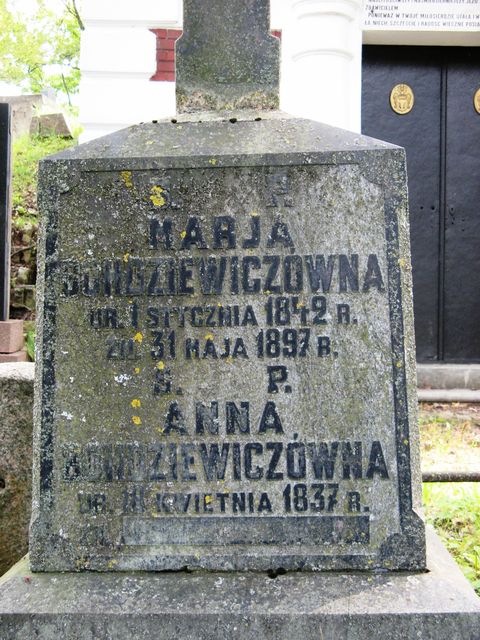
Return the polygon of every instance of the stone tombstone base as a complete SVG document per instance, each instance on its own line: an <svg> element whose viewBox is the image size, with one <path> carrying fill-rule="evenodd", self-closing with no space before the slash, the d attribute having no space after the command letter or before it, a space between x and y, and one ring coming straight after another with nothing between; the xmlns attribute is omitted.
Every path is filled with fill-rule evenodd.
<svg viewBox="0 0 480 640"><path fill-rule="evenodd" d="M5 363L0 362L0 539L0 576L6 571L28 551L28 531L31 514L32 494L32 441L33 379L35 366L33 362Z"/></svg>
<svg viewBox="0 0 480 640"><path fill-rule="evenodd" d="M0 321L0 353L4 353L8 354L16 352L22 349L24 345L23 328L23 320L13 320Z"/></svg>
<svg viewBox="0 0 480 640"><path fill-rule="evenodd" d="M0 636L2 640L63 638L67 640L141 640L145 638L196 640L236 639L249 640L356 640L368 638L372 640L478 640L480 636L480 601L434 533L428 531L428 573L349 573L291 572L274 577L263 573L212 573L208 572L178 573L65 573L31 574L25 558L0 580Z"/></svg>
<svg viewBox="0 0 480 640"><path fill-rule="evenodd" d="M28 362L28 355L25 349L21 349L23 350L16 351L12 353L0 353L0 364L7 363L24 363Z"/></svg>
<svg viewBox="0 0 480 640"><path fill-rule="evenodd" d="M24 349L23 320L10 319L0 322L0 363L17 362L25 362L29 359Z"/></svg>

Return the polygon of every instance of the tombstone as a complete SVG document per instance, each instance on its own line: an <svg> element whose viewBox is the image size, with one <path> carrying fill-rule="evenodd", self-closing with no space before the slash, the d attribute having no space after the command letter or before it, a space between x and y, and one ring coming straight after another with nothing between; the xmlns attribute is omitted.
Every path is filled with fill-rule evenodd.
<svg viewBox="0 0 480 640"><path fill-rule="evenodd" d="M276 106L278 42L269 36L267 0L190 2L185 3L184 37L178 42L178 101L181 113L171 120L136 126L43 161L40 190L43 219L39 369L37 375L35 488L30 545L30 570L19 564L0 591L0 625L14 639L27 632L43 639L56 632L82 638L319 638L395 637L452 638L458 626L471 635L479 620L477 600L441 548L426 570L424 525L420 515L413 337L404 154L398 147L264 108ZM223 43L222 62L203 43Z"/></svg>
<svg viewBox="0 0 480 640"><path fill-rule="evenodd" d="M28 359L26 352L23 348L24 344L23 329L23 320L10 319L9 315L10 293L10 264L11 242L11 113L10 103L0 103L0 363L13 362L22 362Z"/></svg>

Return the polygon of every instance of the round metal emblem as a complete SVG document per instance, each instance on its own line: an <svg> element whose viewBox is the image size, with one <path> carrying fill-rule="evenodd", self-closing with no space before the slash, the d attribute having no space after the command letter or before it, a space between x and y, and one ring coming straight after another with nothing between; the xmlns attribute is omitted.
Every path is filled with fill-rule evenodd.
<svg viewBox="0 0 480 640"><path fill-rule="evenodd" d="M402 83L394 86L390 94L390 103L391 107L397 114L404 115L410 112L414 105L414 92L408 84Z"/></svg>
<svg viewBox="0 0 480 640"><path fill-rule="evenodd" d="M474 96L473 101L475 110L480 114L480 86L475 93Z"/></svg>

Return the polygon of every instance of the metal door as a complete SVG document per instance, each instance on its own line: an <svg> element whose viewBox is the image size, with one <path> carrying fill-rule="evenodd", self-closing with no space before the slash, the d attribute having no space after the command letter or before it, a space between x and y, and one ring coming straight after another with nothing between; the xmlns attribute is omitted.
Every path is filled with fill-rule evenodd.
<svg viewBox="0 0 480 640"><path fill-rule="evenodd" d="M9 103L0 104L0 321L6 321L9 317L10 282L11 225L10 197L11 164L11 109Z"/></svg>
<svg viewBox="0 0 480 640"><path fill-rule="evenodd" d="M408 47L366 46L363 52L362 133L406 147L407 154L414 291L415 328L418 361L480 362L480 91L480 49L440 47Z"/></svg>

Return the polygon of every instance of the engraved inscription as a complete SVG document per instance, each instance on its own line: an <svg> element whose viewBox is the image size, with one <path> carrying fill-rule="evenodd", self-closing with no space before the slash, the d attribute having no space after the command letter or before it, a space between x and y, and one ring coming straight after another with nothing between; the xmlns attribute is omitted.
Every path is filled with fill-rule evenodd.
<svg viewBox="0 0 480 640"><path fill-rule="evenodd" d="M117 558L134 557L137 549L147 547L164 554L186 545L241 548L317 546L320 554L366 557L399 530L397 448L392 370L401 365L392 360L389 275L384 198L381 188L364 178L356 166L220 169L213 165L208 169L84 173L78 188L62 196L61 207L77 206L78 219L67 218L59 233L62 241L51 279L57 305L56 391L54 476L56 497L53 530L76 549L82 567L90 550ZM62 513L76 513L76 523L62 520Z"/></svg>

